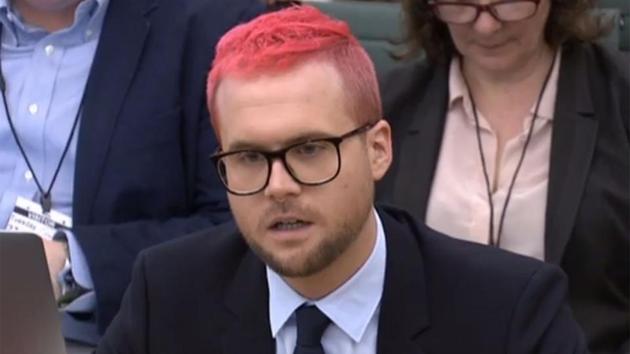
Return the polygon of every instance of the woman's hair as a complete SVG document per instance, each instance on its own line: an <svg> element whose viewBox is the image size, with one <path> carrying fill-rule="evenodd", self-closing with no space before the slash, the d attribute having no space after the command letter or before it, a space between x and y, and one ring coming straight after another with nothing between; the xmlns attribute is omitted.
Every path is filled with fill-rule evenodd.
<svg viewBox="0 0 630 354"><path fill-rule="evenodd" d="M611 29L612 22L600 15L594 14L593 11L595 0L549 0L551 7L545 30L545 39L549 45L555 48L568 41L591 41L601 36ZM457 52L446 24L440 21L432 12L427 0L401 0L406 24L406 40L408 47L407 52L402 56L412 56L424 50L430 59L436 61L443 61L450 57Z"/></svg>

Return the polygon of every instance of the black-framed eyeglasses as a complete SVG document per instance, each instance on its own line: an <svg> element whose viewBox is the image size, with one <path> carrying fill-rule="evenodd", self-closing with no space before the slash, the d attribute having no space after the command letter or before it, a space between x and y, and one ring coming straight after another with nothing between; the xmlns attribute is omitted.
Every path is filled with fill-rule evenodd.
<svg viewBox="0 0 630 354"><path fill-rule="evenodd" d="M496 20L502 22L511 22L524 20L534 16L539 6L540 0L506 0L498 1L487 4L477 4L468 2L452 1L430 0L428 4L437 18L444 22L452 24L467 24L475 22L482 12L486 11Z"/></svg>
<svg viewBox="0 0 630 354"><path fill-rule="evenodd" d="M332 137L312 139L297 143L275 151L239 150L217 153L211 157L215 164L220 178L229 193L242 196L256 194L268 186L274 159L280 159L285 169L296 182L308 186L322 185L331 181L337 177L341 168L341 156L339 146L344 140L367 131L373 127L375 123L369 123L337 137Z"/></svg>

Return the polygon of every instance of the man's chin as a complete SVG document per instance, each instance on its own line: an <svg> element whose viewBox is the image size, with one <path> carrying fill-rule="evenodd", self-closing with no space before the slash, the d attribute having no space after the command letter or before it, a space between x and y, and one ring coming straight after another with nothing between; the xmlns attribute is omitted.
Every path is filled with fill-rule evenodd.
<svg viewBox="0 0 630 354"><path fill-rule="evenodd" d="M272 270L283 277L292 278L303 278L312 276L322 271L328 264L321 261L309 262L305 261L303 257L292 256L280 259L277 257L266 257L262 259Z"/></svg>

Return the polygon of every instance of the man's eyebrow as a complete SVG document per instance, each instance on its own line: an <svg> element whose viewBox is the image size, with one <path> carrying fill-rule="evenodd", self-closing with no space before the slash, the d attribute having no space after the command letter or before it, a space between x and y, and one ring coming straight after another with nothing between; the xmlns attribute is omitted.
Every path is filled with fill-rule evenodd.
<svg viewBox="0 0 630 354"><path fill-rule="evenodd" d="M250 150L259 151L271 151L283 148L295 144L305 142L311 140L333 137L337 135L320 131L312 131L310 132L304 132L285 140L280 143L270 147L268 144L261 144L256 142L240 140L236 140L229 145L226 151Z"/></svg>
<svg viewBox="0 0 630 354"><path fill-rule="evenodd" d="M265 147L261 145L254 143L246 141L235 141L229 145L225 151L226 152L234 151L247 150L264 151Z"/></svg>

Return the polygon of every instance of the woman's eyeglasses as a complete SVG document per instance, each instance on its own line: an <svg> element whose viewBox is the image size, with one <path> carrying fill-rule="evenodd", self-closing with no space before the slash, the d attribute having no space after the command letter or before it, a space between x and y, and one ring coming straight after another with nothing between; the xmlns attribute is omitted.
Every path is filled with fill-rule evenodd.
<svg viewBox="0 0 630 354"><path fill-rule="evenodd" d="M428 4L434 13L441 21L452 24L467 24L475 22L482 12L486 11L499 22L511 22L524 20L532 17L536 13L540 0L507 0L499 1L488 4L477 4L468 2L432 0Z"/></svg>

